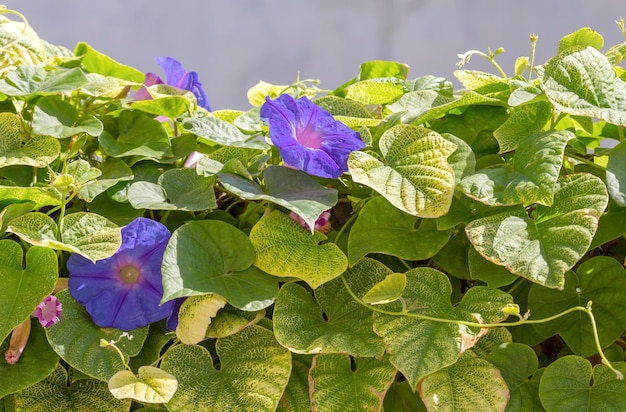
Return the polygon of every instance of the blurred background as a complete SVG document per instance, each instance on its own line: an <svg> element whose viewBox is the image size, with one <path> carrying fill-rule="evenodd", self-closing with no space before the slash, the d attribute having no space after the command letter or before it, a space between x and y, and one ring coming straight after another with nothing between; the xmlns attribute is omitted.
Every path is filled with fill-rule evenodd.
<svg viewBox="0 0 626 412"><path fill-rule="evenodd" d="M409 79L429 74L453 80L459 53L474 49L486 52L501 47L506 51L496 58L507 74L512 75L516 57L530 55L530 33L539 35L535 63L540 64L555 53L558 41L561 37L582 27L591 27L604 36L606 48L625 40L614 21L626 16L626 3L622 0L527 0L523 1L467 0L232 0L180 0L176 2L160 0L117 0L95 1L73 0L4 0L3 5L22 13L39 36L51 43L73 49L77 42L83 41L120 62L141 70L163 74L153 58L160 56L170 56L179 60L187 70L198 72L213 109L249 109L246 91L260 80L278 84L291 84L296 77L320 79L320 89L333 89L357 75L360 62L371 60L393 60L409 64L411 68ZM492 72L492 67L476 55L465 68Z"/></svg>

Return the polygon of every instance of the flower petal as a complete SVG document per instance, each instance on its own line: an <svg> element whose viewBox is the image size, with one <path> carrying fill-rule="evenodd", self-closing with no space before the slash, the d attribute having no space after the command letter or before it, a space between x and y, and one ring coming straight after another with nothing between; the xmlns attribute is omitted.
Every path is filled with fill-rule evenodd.
<svg viewBox="0 0 626 412"><path fill-rule="evenodd" d="M313 103L305 96L296 100L291 96L284 94L273 100L266 96L266 102L261 108L260 115L269 125L270 138L273 144L278 147L281 155L286 164L315 176L336 178L348 170L347 161L350 152L364 148L365 144L360 140L359 134L337 120L328 112Z"/></svg>
<svg viewBox="0 0 626 412"><path fill-rule="evenodd" d="M164 251L170 236L169 230L159 222L145 218L137 218L122 229L122 244L117 252L111 257L93 263L79 255L74 254L68 259L67 268L70 273L69 288L73 297L84 306L96 324L101 327L112 327L123 330L135 329L168 317L173 310L174 302L168 302L161 306L159 304L163 294L161 267ZM139 272L136 282L130 283L120 276L121 269L131 265Z"/></svg>
<svg viewBox="0 0 626 412"><path fill-rule="evenodd" d="M202 107L209 111L211 111L207 96L196 72L188 72L183 68L181 63L175 59L170 57L161 57L156 59L157 63L161 66L166 76L166 83L169 85L192 92L197 100L198 106Z"/></svg>

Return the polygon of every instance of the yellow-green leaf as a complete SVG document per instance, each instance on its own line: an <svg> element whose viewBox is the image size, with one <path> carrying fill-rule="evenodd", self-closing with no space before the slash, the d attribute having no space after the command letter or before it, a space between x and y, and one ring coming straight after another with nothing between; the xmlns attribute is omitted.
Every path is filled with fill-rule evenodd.
<svg viewBox="0 0 626 412"><path fill-rule="evenodd" d="M129 370L120 371L111 377L108 383L109 392L117 399L124 399L128 398L147 403L164 403L169 402L174 395L178 387L178 382L174 376L162 370L152 366L143 366L138 369L138 375L136 376Z"/></svg>
<svg viewBox="0 0 626 412"><path fill-rule="evenodd" d="M266 272L279 277L296 277L302 279L314 288L340 275L348 266L347 258L335 243L327 243L319 244L327 237L320 232L311 233L285 214L276 210L260 220L252 229L249 236L256 253L255 266Z"/></svg>
<svg viewBox="0 0 626 412"><path fill-rule="evenodd" d="M401 297L406 285L406 275L402 273L394 273L385 277L383 281L379 282L372 287L362 298L365 303L374 304L380 304L389 303L394 301Z"/></svg>
<svg viewBox="0 0 626 412"><path fill-rule="evenodd" d="M205 339L207 328L211 322L212 318L216 316L217 312L226 305L226 301L223 297L213 294L206 294L208 295L192 296L185 300L181 306L179 313L179 322L176 328L176 335L184 344L196 344Z"/></svg>
<svg viewBox="0 0 626 412"><path fill-rule="evenodd" d="M456 145L447 140L436 132L422 127L403 124L388 129L381 137L379 144L384 161L362 151L352 152L347 163L354 181L370 187L382 195L397 208L415 216L428 218L439 217L447 212L451 204L455 183L455 174L447 159L456 149Z"/></svg>

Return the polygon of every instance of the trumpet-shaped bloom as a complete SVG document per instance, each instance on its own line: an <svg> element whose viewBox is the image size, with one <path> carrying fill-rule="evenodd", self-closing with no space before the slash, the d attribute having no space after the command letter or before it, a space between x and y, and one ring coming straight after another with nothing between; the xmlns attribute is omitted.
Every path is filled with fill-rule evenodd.
<svg viewBox="0 0 626 412"><path fill-rule="evenodd" d="M164 252L170 237L170 231L159 222L141 217L134 220L122 229L122 244L116 253L112 256L94 263L77 254L71 255L67 263L69 274L69 290L73 297L84 306L96 324L101 327L111 327L123 330L132 330L166 318L172 313L175 302L171 301L159 306L163 293L161 267Z"/></svg>
<svg viewBox="0 0 626 412"><path fill-rule="evenodd" d="M62 311L62 305L60 301L53 295L47 295L37 307L33 313L33 315L37 317L40 323L43 327L47 327L51 326L55 324L59 321Z"/></svg>
<svg viewBox="0 0 626 412"><path fill-rule="evenodd" d="M306 172L311 175L328 178L336 178L348 170L347 162L349 154L353 151L362 149L366 146L361 140L359 134L333 118L331 114L313 103L306 96L296 99L284 93L272 101L268 96L260 111L260 117L268 123L270 138L274 145L278 147L282 158L287 165Z"/></svg>
<svg viewBox="0 0 626 412"><path fill-rule="evenodd" d="M160 57L155 59L164 72L166 78L165 82L157 75L153 73L147 73L144 82L144 86L149 86L157 84L166 84L174 87L192 92L196 98L198 106L202 107L211 112L211 110L207 96L203 88L196 71L187 72L182 66L180 62L173 58L169 57ZM137 100L147 100L152 98L143 86L133 97Z"/></svg>

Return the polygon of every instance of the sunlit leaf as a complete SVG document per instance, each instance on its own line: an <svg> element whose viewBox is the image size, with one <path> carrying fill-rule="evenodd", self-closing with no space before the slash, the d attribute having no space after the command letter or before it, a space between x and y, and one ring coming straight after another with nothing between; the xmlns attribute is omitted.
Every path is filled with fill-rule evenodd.
<svg viewBox="0 0 626 412"><path fill-rule="evenodd" d="M119 227L102 216L94 213L82 212L73 213L64 217L62 232L52 218L42 212L32 212L20 216L12 220L6 230L16 234L22 239L29 243L54 249L67 251L79 254L90 260L95 261L109 257L116 252L121 244L121 232Z"/></svg>
<svg viewBox="0 0 626 412"><path fill-rule="evenodd" d="M374 312L374 331L382 337L387 347L391 362L401 371L413 387L424 377L456 362L460 355L474 344L481 334L481 328L472 329L459 325L423 319L419 315L447 319L455 319L478 323L490 323L500 321L507 317L501 309L512 302L511 296L500 291L481 287L471 287L456 308L449 303L452 289L448 279L444 274L434 269L421 267L406 272L407 284L401 302L397 301L381 307L389 311L397 312L397 315ZM413 316L402 316L408 312Z"/></svg>
<svg viewBox="0 0 626 412"><path fill-rule="evenodd" d="M581 257L587 251L597 227L599 217L607 205L608 199L605 186L599 178L588 174L577 174L568 176L559 180L552 207L538 206L536 212L536 218L532 219L524 212L505 212L472 221L466 227L466 232L471 243L479 253L492 262L505 267L511 272L548 287L562 288L564 284L564 275Z"/></svg>
<svg viewBox="0 0 626 412"><path fill-rule="evenodd" d="M147 403L165 403L170 401L178 387L178 382L174 376L152 366L143 366L138 369L137 376L128 370L121 371L112 376L108 383L108 389L116 399L126 399L128 398Z"/></svg>
<svg viewBox="0 0 626 412"><path fill-rule="evenodd" d="M623 126L626 125L626 83L615 75L612 65L606 56L596 49L589 46L581 50L574 49L560 54L547 61L540 79L546 95L552 104L560 111L573 115L592 117L603 120L609 123Z"/></svg>
<svg viewBox="0 0 626 412"><path fill-rule="evenodd" d="M250 241L254 247L256 255L255 266L264 271L278 277L296 277L302 279L314 288L340 275L347 267L347 258L335 243L319 243L326 239L325 235L317 231L312 234L295 221L280 211L276 210L263 218L253 227L250 233Z"/></svg>
<svg viewBox="0 0 626 412"><path fill-rule="evenodd" d="M454 174L446 159L455 151L456 146L433 131L420 127L408 125L397 125L386 131L380 139L380 150L385 160L380 160L363 151L352 152L348 161L349 169L354 181L370 187L380 193L392 204L399 209L414 216L432 218L445 214L450 206L454 187Z"/></svg>
<svg viewBox="0 0 626 412"><path fill-rule="evenodd" d="M216 370L210 353L201 346L181 345L174 346L167 351L162 360L161 368L178 379L178 389L173 398L167 404L169 411L182 411L195 410L223 412L231 410L274 411L288 382L291 369L291 353L276 342L271 331L259 326L253 325L229 337L218 339L216 347L220 368Z"/></svg>
<svg viewBox="0 0 626 412"><path fill-rule="evenodd" d="M293 352L309 354L320 353L342 353L357 356L380 356L385 352L381 339L373 332L371 311L355 302L349 295L340 279L336 279L318 287L315 292L315 298L301 286L291 283L284 285L279 292L274 309L274 331L278 342Z"/></svg>
<svg viewBox="0 0 626 412"><path fill-rule="evenodd" d="M79 410L105 412L117 412L130 410L131 400L115 399L108 389L106 383L92 379L83 379L72 382L68 385L68 374L63 366L59 364L51 375L44 380L23 390L15 395L15 411L66 411Z"/></svg>
<svg viewBox="0 0 626 412"><path fill-rule="evenodd" d="M420 382L417 388L423 401L429 410L448 412L503 411L509 399L509 391L499 371L487 361L476 357L469 352L456 363L430 375Z"/></svg>
<svg viewBox="0 0 626 412"><path fill-rule="evenodd" d="M506 153L518 149L520 142L524 137L538 133L552 116L552 108L550 104L546 102L537 102L539 103L525 105L512 112L508 119L494 131L494 136L498 141L500 148L499 153Z"/></svg>
<svg viewBox="0 0 626 412"><path fill-rule="evenodd" d="M179 320L176 330L176 336L185 344L197 344L206 338L206 332L207 328L219 310L226 305L226 300L218 295L208 294L200 296L193 296L185 300L181 306L178 316Z"/></svg>
<svg viewBox="0 0 626 412"><path fill-rule="evenodd" d="M246 134L234 125L228 122L221 120L216 117L206 117L202 118L188 118L183 121L183 125L184 129L210 144L217 143L224 146L242 147L260 149L267 149L269 146L264 139Z"/></svg>
<svg viewBox="0 0 626 412"><path fill-rule="evenodd" d="M397 371L389 362L386 357L381 359L371 358L360 358L352 360L356 365L355 371L351 367L351 360L349 356L337 354L326 354L314 356L310 371L311 405L313 411L362 411L366 410L377 411L382 410L383 399L387 390L394 380Z"/></svg>
<svg viewBox="0 0 626 412"><path fill-rule="evenodd" d="M558 188L557 181L562 166L565 147L568 141L574 138L573 132L565 131L559 132L548 132L530 135L521 139L519 148L515 153L511 161L503 165L483 169L474 174L463 179L459 186L467 195L479 201L493 206L520 204L528 205L534 203L539 203L548 206L552 204L554 194Z"/></svg>
<svg viewBox="0 0 626 412"><path fill-rule="evenodd" d="M362 298L365 303L372 304L380 304L389 303L394 301L401 297L406 285L406 275L401 273L392 273L394 274L387 275L384 280L374 285Z"/></svg>

